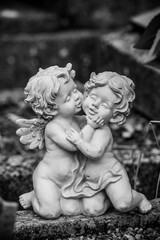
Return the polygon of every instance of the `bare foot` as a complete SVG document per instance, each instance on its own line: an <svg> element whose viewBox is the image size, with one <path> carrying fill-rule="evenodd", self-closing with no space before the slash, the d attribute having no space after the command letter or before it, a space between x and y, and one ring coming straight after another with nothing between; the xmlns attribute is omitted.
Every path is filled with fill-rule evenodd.
<svg viewBox="0 0 160 240"><path fill-rule="evenodd" d="M22 195L19 197L19 201L21 205L24 209L26 209L30 207L31 207L31 199L32 191L27 193L26 193Z"/></svg>
<svg viewBox="0 0 160 240"><path fill-rule="evenodd" d="M145 196L141 202L138 207L140 212L142 213L146 213L150 211L152 209L152 205L151 204L146 198Z"/></svg>

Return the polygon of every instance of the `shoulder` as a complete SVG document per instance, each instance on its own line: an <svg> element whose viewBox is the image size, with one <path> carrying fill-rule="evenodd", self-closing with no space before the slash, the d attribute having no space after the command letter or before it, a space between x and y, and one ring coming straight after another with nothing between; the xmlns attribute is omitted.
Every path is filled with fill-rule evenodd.
<svg viewBox="0 0 160 240"><path fill-rule="evenodd" d="M45 130L45 134L48 136L52 136L57 134L62 127L57 123L53 122L49 122L46 126Z"/></svg>
<svg viewBox="0 0 160 240"><path fill-rule="evenodd" d="M100 128L97 128L95 131L95 138L96 136L99 141L101 139L103 141L107 141L111 139L112 139L112 135L111 131L109 127L104 127Z"/></svg>

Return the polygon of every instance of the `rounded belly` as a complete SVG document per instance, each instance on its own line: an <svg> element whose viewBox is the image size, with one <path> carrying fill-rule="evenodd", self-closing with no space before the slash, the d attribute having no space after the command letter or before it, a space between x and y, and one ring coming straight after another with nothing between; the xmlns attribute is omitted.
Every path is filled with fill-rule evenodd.
<svg viewBox="0 0 160 240"><path fill-rule="evenodd" d="M70 156L65 156L58 159L59 158L49 158L49 159L45 157L39 164L36 169L34 173L34 178L41 177L47 178L54 182L59 186L57 187L61 187L66 183L72 178L72 169L75 167L73 155Z"/></svg>
<svg viewBox="0 0 160 240"><path fill-rule="evenodd" d="M113 155L106 154L100 159L95 160L89 159L87 162L85 169L85 176L87 177L91 177L93 178L101 175L102 172L106 171L111 169L117 161L113 156Z"/></svg>

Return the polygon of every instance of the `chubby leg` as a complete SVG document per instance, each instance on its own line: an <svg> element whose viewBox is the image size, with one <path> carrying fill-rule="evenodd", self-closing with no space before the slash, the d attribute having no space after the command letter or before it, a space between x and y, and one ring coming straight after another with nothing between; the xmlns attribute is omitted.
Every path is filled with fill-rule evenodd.
<svg viewBox="0 0 160 240"><path fill-rule="evenodd" d="M81 199L77 199L71 198L68 199L61 197L60 202L63 216L64 215L78 215L82 213L82 203Z"/></svg>
<svg viewBox="0 0 160 240"><path fill-rule="evenodd" d="M42 217L48 219L53 219L59 217L61 213L60 200L61 193L60 190L54 182L46 178L40 178L34 185L34 193L32 199L32 205L35 212Z"/></svg>
<svg viewBox="0 0 160 240"><path fill-rule="evenodd" d="M107 197L104 191L102 191L98 193L92 197L88 198L83 198L82 200L83 214L85 215L98 216L104 214L109 207L110 205L110 201Z"/></svg>
<svg viewBox="0 0 160 240"><path fill-rule="evenodd" d="M34 191L32 191L28 193L26 193L20 196L20 201L21 205L25 208L32 206L35 212L42 217L48 219L53 219L59 217L61 213L60 200L60 198L61 194L59 189L55 183L50 180L46 178L38 177L34 182Z"/></svg>
<svg viewBox="0 0 160 240"><path fill-rule="evenodd" d="M131 186L129 182L128 176L125 170L125 169L122 168L122 178L118 181L114 183L110 183L106 188L106 193L110 200L113 205L118 211L125 212L129 211L137 207L139 208L140 212L145 213L151 210L152 206L149 201L148 201L144 195L136 191L131 189Z"/></svg>

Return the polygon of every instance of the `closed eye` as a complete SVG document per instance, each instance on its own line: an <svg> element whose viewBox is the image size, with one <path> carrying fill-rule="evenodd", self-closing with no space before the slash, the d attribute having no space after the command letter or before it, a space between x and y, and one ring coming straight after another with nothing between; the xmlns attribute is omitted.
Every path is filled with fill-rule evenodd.
<svg viewBox="0 0 160 240"><path fill-rule="evenodd" d="M90 98L94 100L98 100L97 99L96 95L92 95L94 94L90 95Z"/></svg>
<svg viewBox="0 0 160 240"><path fill-rule="evenodd" d="M77 89L76 87L73 91L73 93L77 93Z"/></svg>
<svg viewBox="0 0 160 240"><path fill-rule="evenodd" d="M65 101L66 102L67 102L72 98L69 96L68 95Z"/></svg>
<svg viewBox="0 0 160 240"><path fill-rule="evenodd" d="M102 106L108 109L109 109L109 107L107 103L103 103Z"/></svg>

